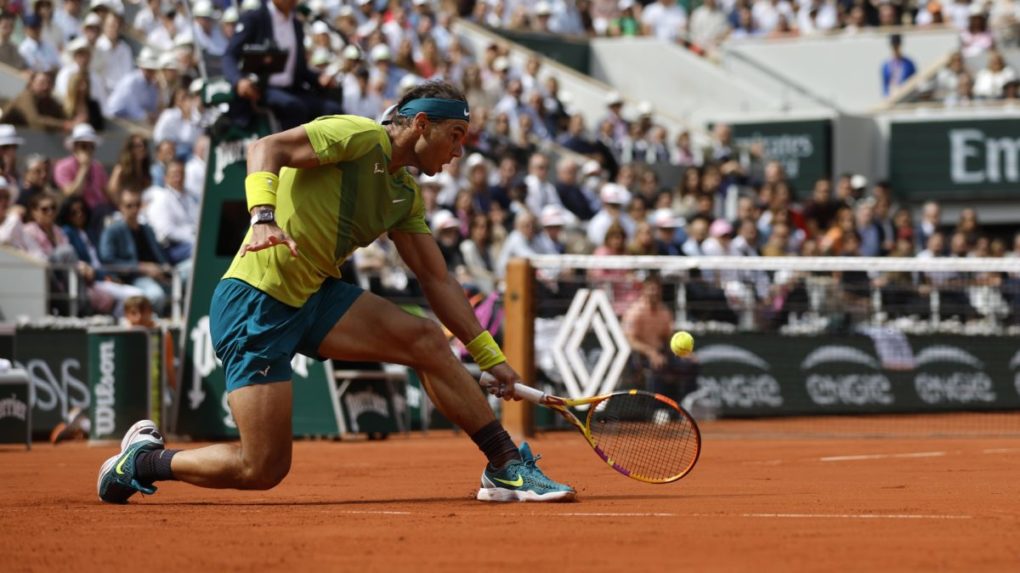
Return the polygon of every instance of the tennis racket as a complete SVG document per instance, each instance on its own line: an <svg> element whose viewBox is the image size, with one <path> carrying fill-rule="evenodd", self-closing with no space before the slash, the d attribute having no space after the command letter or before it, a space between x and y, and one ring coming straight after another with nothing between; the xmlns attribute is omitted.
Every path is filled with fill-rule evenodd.
<svg viewBox="0 0 1020 573"><path fill-rule="evenodd" d="M700 431L694 419L672 399L659 394L638 390L629 390L576 399L554 396L517 382L513 388L517 397L554 410L582 434L599 457L615 470L626 476L639 481L656 484L675 482L691 472L698 460L701 447ZM487 391L496 380L488 373L482 375L480 383ZM569 409L587 407L582 420Z"/></svg>

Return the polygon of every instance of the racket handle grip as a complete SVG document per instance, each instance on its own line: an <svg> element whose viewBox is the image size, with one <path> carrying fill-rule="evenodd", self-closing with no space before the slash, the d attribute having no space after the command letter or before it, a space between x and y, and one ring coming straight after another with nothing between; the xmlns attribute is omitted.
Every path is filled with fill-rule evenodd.
<svg viewBox="0 0 1020 573"><path fill-rule="evenodd" d="M545 396L544 392L521 383L515 383L514 388L515 395L520 398L540 405ZM487 373L482 373L479 382L483 388L488 389L495 380L493 376Z"/></svg>

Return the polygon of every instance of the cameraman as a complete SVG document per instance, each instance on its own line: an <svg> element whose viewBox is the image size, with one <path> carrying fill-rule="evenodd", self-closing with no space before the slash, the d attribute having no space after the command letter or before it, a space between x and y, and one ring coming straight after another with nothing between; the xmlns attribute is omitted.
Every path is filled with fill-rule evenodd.
<svg viewBox="0 0 1020 573"><path fill-rule="evenodd" d="M298 0L270 0L257 9L243 14L224 56L224 72L239 99L234 105L235 113L243 119L250 119L252 104L261 104L272 110L284 130L298 126L322 115L341 114L341 103L327 98L318 89L332 86L333 78L326 74L318 75L308 67L305 53L303 25L294 15ZM268 77L242 76L241 63L245 47L251 45L271 45L288 52L284 70Z"/></svg>

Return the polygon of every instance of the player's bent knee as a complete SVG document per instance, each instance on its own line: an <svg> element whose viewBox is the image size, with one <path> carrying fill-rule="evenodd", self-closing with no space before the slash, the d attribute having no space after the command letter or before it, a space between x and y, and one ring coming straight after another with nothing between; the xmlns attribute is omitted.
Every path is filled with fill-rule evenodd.
<svg viewBox="0 0 1020 573"><path fill-rule="evenodd" d="M428 370L439 366L444 360L448 361L452 355L449 344L440 327L432 321L422 320L414 331L410 346L415 367Z"/></svg>
<svg viewBox="0 0 1020 573"><path fill-rule="evenodd" d="M291 459L289 454L272 457L268 457L259 462L245 464L240 481L240 489L265 490L271 489L283 481L288 474L291 466Z"/></svg>

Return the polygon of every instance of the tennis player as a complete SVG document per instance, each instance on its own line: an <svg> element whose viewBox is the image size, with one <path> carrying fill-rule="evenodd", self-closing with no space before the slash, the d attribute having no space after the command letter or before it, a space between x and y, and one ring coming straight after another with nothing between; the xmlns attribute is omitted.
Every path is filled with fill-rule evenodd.
<svg viewBox="0 0 1020 573"><path fill-rule="evenodd" d="M476 382L452 353L438 323L410 315L386 300L340 280L339 265L354 252L386 232L418 279L434 313L467 347L480 367L498 380L494 394L511 400L513 384L520 380L489 333L480 326L459 284L447 272L443 257L427 226L421 193L407 166L431 175L462 153L470 112L464 94L444 82L421 84L401 98L382 125L360 116L324 116L305 125L260 139L249 149L245 187L252 223L244 243L211 298L210 327L215 350L225 369L229 405L240 435L240 443L218 444L192 450L168 450L152 421L137 422L122 440L122 451L105 462L99 473L98 496L105 502L124 503L136 492L154 494L158 480L178 480L203 487L265 490L276 486L289 472L292 455L292 357L298 352L312 357L405 364L422 373L428 393L439 409L469 435L488 459L476 498L485 501L554 501L574 499L574 489L545 477L526 443L518 448L495 418Z"/></svg>

